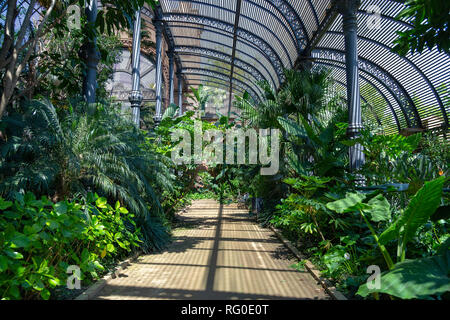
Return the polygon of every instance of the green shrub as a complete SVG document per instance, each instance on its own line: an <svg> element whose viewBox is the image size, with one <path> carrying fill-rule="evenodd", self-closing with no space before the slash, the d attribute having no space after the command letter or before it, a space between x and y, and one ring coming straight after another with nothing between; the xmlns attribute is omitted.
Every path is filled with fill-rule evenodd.
<svg viewBox="0 0 450 320"><path fill-rule="evenodd" d="M113 207L108 204L106 199L90 193L85 201L63 201L55 204L45 197L38 200L31 192L25 195L17 194L14 201L6 201L0 196L0 299L50 299L51 289L61 286L65 286L68 275L67 270L68 266L75 265L79 266L81 271L81 279L85 284L99 278L99 274L105 270L105 265L128 254L139 245L140 230L136 226L131 213L118 202Z"/></svg>
<svg viewBox="0 0 450 320"><path fill-rule="evenodd" d="M0 126L5 125L5 141L0 142L0 195L9 200L17 192L32 191L38 197L42 195L48 196L55 202L80 194L84 196L90 191L103 195L112 203L118 200L122 203L134 214L145 237L141 248L147 252L156 249L160 249L169 241L169 233L164 224L164 217L159 196L165 191L171 192L174 178L167 163L171 160L155 152L146 134L136 128L114 104L106 104L88 105L83 102L77 102L66 111L57 110L48 100L35 100L24 104L17 110L0 121Z"/></svg>

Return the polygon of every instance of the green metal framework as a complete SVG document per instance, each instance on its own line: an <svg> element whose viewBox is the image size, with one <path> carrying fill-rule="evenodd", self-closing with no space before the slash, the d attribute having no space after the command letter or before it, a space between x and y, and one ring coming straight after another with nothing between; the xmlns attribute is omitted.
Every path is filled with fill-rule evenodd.
<svg viewBox="0 0 450 320"><path fill-rule="evenodd" d="M303 60L312 61L314 66L325 66L329 68L337 86L346 86L345 58L346 54L342 16L336 7L349 0L160 0L160 7L155 15L164 23L166 36L176 56L177 63L187 84L196 85L206 83L238 93L248 91L256 101L261 98L261 91L257 84L260 80L267 80L274 88L278 88L284 80L283 69L297 67ZM434 50L402 57L391 51L393 41L396 37L396 31L403 31L412 27L409 21L402 21L395 18L404 6L400 1L388 0L361 0L356 13L358 25L357 36L358 62L362 102L368 103L367 92L375 93L370 106L374 119L379 123L386 125L391 132L412 128L419 128L431 130L448 130L450 67L449 56Z"/></svg>

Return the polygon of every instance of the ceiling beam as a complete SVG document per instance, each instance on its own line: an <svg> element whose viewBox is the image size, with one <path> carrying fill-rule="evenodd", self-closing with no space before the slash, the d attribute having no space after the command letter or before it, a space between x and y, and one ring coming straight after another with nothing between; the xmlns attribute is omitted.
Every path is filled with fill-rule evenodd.
<svg viewBox="0 0 450 320"><path fill-rule="evenodd" d="M233 85L233 81L235 62L236 54L237 42L238 34L237 34L239 26L240 16L241 12L242 0L237 0L234 29L233 40L233 44L231 62L230 78L229 95L228 117L229 118L231 114L232 101Z"/></svg>

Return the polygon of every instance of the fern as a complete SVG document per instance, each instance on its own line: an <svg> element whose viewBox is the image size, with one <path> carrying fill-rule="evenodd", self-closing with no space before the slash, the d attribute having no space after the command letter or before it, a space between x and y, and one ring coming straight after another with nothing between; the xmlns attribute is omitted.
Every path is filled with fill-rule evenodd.
<svg viewBox="0 0 450 320"><path fill-rule="evenodd" d="M48 100L40 100L25 104L19 114L15 114L2 120L6 127L7 141L0 146L0 151L4 159L0 164L0 195L10 198L18 192L32 191L41 195L51 195L55 201L79 194L86 194L90 191L94 191L114 201L118 200L132 212L136 214L138 221L142 222L142 228L145 238L144 249L161 248L168 239L167 229L163 224L164 218L159 196L165 190L171 190L174 179L170 171L169 162L150 148L145 148L146 136L140 131L112 105L99 105L96 109L83 104L73 105L68 112L58 112Z"/></svg>

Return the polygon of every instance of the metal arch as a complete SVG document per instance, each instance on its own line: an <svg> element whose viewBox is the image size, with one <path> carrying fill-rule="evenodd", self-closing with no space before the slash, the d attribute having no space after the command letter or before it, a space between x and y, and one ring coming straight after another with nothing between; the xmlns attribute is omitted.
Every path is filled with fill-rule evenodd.
<svg viewBox="0 0 450 320"><path fill-rule="evenodd" d="M152 11L148 8L144 6L142 7L141 8L141 13L151 19L155 19L153 18L155 17Z"/></svg>
<svg viewBox="0 0 450 320"><path fill-rule="evenodd" d="M295 35L297 39L298 47L300 49L304 47L309 43L309 39L306 28L302 20L294 8L290 4L288 1L284 0L265 0L270 3L275 7L282 12L282 14L288 22L293 30ZM306 44L304 40L304 39L306 39ZM312 11L315 12L315 10Z"/></svg>
<svg viewBox="0 0 450 320"><path fill-rule="evenodd" d="M240 88L240 92L248 92L253 100L256 101L260 101L260 99L257 95L256 97L253 92L250 92L244 88L240 87L238 84L234 83L233 86L239 88ZM224 80L218 77L211 75L200 74L194 73L190 73L192 74L184 73L187 75L200 75L208 78L209 79L213 79L217 80L224 81ZM208 81L210 80L206 80L204 81ZM200 81L202 80L197 80ZM228 89L228 84L227 87ZM189 79L188 77L187 79Z"/></svg>
<svg viewBox="0 0 450 320"><path fill-rule="evenodd" d="M199 80L195 79L191 80L188 77L188 82L191 86L200 85L208 85L204 83L211 83L218 86L216 87L225 91L228 89L228 83L222 83L218 81L207 79L209 80ZM246 91L241 88L237 87L234 87L234 90L239 93L242 94Z"/></svg>
<svg viewBox="0 0 450 320"><path fill-rule="evenodd" d="M252 69L250 73L255 79L255 80L260 81L266 80L266 78L262 76L262 74L254 68L250 68ZM202 41L204 41L216 44L221 45L225 47L232 48L231 46L215 41L207 39L202 39ZM188 36L175 36L175 38L188 39L198 39L193 37ZM236 50L243 54L250 56L244 52L240 50ZM249 70L241 68L242 70L246 72L249 72ZM231 64L231 61L227 61L226 63ZM181 47L179 46L175 46L175 48L177 47ZM235 57L234 59L239 59Z"/></svg>
<svg viewBox="0 0 450 320"><path fill-rule="evenodd" d="M315 20L317 25L318 28L320 24L320 23L317 13L315 9L315 7L312 3L311 0L307 0L309 5L310 6L312 11L314 15Z"/></svg>
<svg viewBox="0 0 450 320"><path fill-rule="evenodd" d="M383 126L382 125L381 121L376 113L373 109L372 106L362 94L360 94L361 100L366 104L370 106L371 111L373 114L379 126ZM347 88L346 87L345 83L337 79L333 78L333 81L345 88ZM346 103L347 101L347 99L343 97L341 97Z"/></svg>
<svg viewBox="0 0 450 320"><path fill-rule="evenodd" d="M222 69L223 70L229 72L229 70L223 67L214 65L209 63L204 62L192 61L186 61L186 60L182 62L184 63L188 63L197 64L205 66L209 66ZM252 81L251 80L252 84L256 84ZM232 77L234 78L232 79L238 79L236 78ZM259 91L261 91L260 88Z"/></svg>
<svg viewBox="0 0 450 320"><path fill-rule="evenodd" d="M287 49L284 45L283 41L280 40L275 33L260 22L244 14L240 13L239 15L249 20L263 28L274 36L282 47L286 54L292 66L293 62L290 57L289 53ZM233 10L213 4L200 1L192 0L187 1L191 3L201 4L200 5L212 7L218 9L234 14L237 13ZM256 3L246 0L244 0L256 6L262 10L272 15L287 29L286 25L275 15L272 12ZM290 37L293 43L296 44L298 40L292 36L292 34L288 31L290 30L286 30ZM171 14L171 12L167 12L166 14ZM294 29L292 33L295 34ZM210 17L206 18L215 19ZM290 24L288 25L293 29ZM272 2L272 0L267 1ZM181 1L185 1L187 0L183 0ZM284 1L286 0L281 0Z"/></svg>
<svg viewBox="0 0 450 320"><path fill-rule="evenodd" d="M230 75L226 73L210 69L204 68L203 68L200 66L199 68L189 67L185 67L181 69L199 69L207 71L213 71L224 75L228 77L229 80L230 76ZM254 91L255 92L260 92L258 93L262 94L262 89L257 86L253 81L249 81L251 82L253 86L248 85L246 86L251 87ZM201 65L208 66L217 67L217 66L207 63L201 62L197 62L193 61L192 63L195 63ZM231 71L225 68L221 67L219 68L227 72L229 72ZM241 81L243 84L242 80L239 79L235 77L232 77L233 80Z"/></svg>
<svg viewBox="0 0 450 320"><path fill-rule="evenodd" d="M182 73L187 74L204 76L213 77L217 79L225 81L229 81L229 76L219 72L206 69L198 68L183 68L181 71ZM253 89L245 83L238 79L232 79L236 82L235 85L249 92L253 93L255 97L259 97Z"/></svg>
<svg viewBox="0 0 450 320"><path fill-rule="evenodd" d="M401 131L401 126L396 112L391 103L384 93L370 80L368 78L361 74L361 78L374 88L382 97L385 100L389 107L394 118L399 132ZM345 67L337 65L330 63L323 62L319 62L319 64L321 64L345 70ZM333 78L333 80L339 83L344 86L345 89L346 85L341 81L337 79ZM364 96L360 93L361 99Z"/></svg>
<svg viewBox="0 0 450 320"><path fill-rule="evenodd" d="M381 94L382 96L386 101L393 115L397 125L399 131L400 133L401 128L400 121L399 121L397 113L393 107L389 100L386 96L370 79L366 77L362 74L360 74L361 79L362 78L373 87L377 90L377 92ZM322 61L316 62L316 63L345 70L345 68L343 65L335 64L336 63L341 63L336 61L331 60L331 62L326 62ZM392 95L399 105L408 126L410 126L409 120L406 115L400 103L401 103L395 95L390 88L386 87L383 83L383 85L389 92ZM369 73L366 74L370 76L382 83L379 79Z"/></svg>
<svg viewBox="0 0 450 320"><path fill-rule="evenodd" d="M204 58L207 58L208 60L212 60L224 63L229 64L229 62L222 60L218 58L213 57L205 56L190 54L186 54L187 55L190 56L196 56ZM183 60L183 63L197 63L206 64L205 62L193 61L187 60ZM257 82L259 81L263 81L266 79L262 78L261 79L263 80L257 80L261 77L256 78L256 76L252 74L253 78L254 77ZM248 73L248 70L245 69L239 66L235 66L238 68L243 71ZM184 53L180 53L180 56L184 55ZM211 63L210 65L212 65Z"/></svg>
<svg viewBox="0 0 450 320"><path fill-rule="evenodd" d="M181 55L186 54L193 55L197 55L197 56L210 58L222 61L231 64L231 56L225 53L216 50L210 49L194 46L175 46L175 52ZM235 64L246 71L251 72L256 71L257 73L261 73L258 70L246 62L238 58L235 58ZM267 72L271 78L273 84L275 85L274 79L271 76L270 72L259 62L259 63Z"/></svg>
<svg viewBox="0 0 450 320"><path fill-rule="evenodd" d="M224 73L218 71L202 68L182 68L181 72L187 74L209 75L213 75L225 81L229 81L230 80L230 76ZM253 93L257 93L256 92L252 87L248 85L244 82L238 79L234 78L233 79L235 81L239 84L239 86L245 89L250 89L247 91L251 90Z"/></svg>
<svg viewBox="0 0 450 320"><path fill-rule="evenodd" d="M448 116L441 98L433 85L427 76L420 69L417 65L408 58L405 56L396 55L402 59L406 62L414 69L418 72L428 85L433 93L435 97L442 112L445 121L448 125ZM373 44L378 45L389 51L392 49L388 46L376 40L362 36L358 35L358 39L363 39L361 40L367 41ZM343 35L343 32L337 31L326 31L328 32L326 33Z"/></svg>
<svg viewBox="0 0 450 320"><path fill-rule="evenodd" d="M215 34L230 38L232 39L231 35L225 33L221 33L213 29L209 29L213 27L203 26L207 28L202 28L189 25L174 25L174 27L181 28L186 28L210 32ZM274 86L275 86L275 80L272 75L272 74L263 63L255 57L241 50L238 50L239 52L253 60L259 64L267 73L270 77ZM242 43L259 52L269 63L273 67L270 62L269 58L261 49L246 41L241 41ZM237 59L245 64L250 66L250 64L238 58L234 58ZM199 40L208 41L208 39L204 39L194 38L195 40ZM189 45L184 47L190 47L203 48L201 47ZM227 47L232 48L231 46L226 45ZM276 73L275 69L272 70ZM221 45L225 45L222 42ZM226 53L220 52L226 55ZM206 49L209 50L215 50L211 49ZM231 58L231 55L228 56ZM231 63L231 60L228 62Z"/></svg>
<svg viewBox="0 0 450 320"><path fill-rule="evenodd" d="M274 78L272 74L265 65L261 63L262 62L249 54L241 50L238 51L243 54L258 63L267 73L270 77L274 86L276 87L276 83ZM250 43L248 43L245 41L240 41L244 44L255 50L260 53L266 59L269 64L273 69L274 72L277 76L279 82L279 80L277 72L271 63L270 58L259 48ZM181 27L194 29L199 30L205 30L209 32L228 37L232 38L230 35L217 32L217 31L209 29L204 29L197 27L190 26L184 25L175 25L179 28ZM230 60L232 56L223 52L219 52L230 57ZM194 46L188 46L182 47L194 47L203 49L202 47ZM251 65L240 59L245 65ZM199 39L202 40L207 41L207 39ZM198 37L194 39L199 40ZM235 58L235 62L238 58ZM229 62L231 65L231 59ZM209 50L215 50L211 49L206 49Z"/></svg>
<svg viewBox="0 0 450 320"><path fill-rule="evenodd" d="M409 126L422 128L421 120L416 108L410 96L401 84L388 72L380 66L364 58L359 57L359 69L377 78L384 86L390 90L397 99L406 118ZM319 57L315 57L314 59L328 60L345 64L345 52L337 49L318 47L313 51L319 54Z"/></svg>
<svg viewBox="0 0 450 320"><path fill-rule="evenodd" d="M388 105L394 118L399 132L401 131L401 126L394 108L393 107L391 103L387 98L385 94L367 78L363 75L359 75L378 92L386 102ZM345 88L346 88L346 84L343 82L335 78L332 80L340 84ZM374 110L372 108L372 111L374 114L376 118L379 125L382 125L381 121L380 121L378 116ZM338 66L326 63L320 63L322 64L331 66L344 69L343 67ZM366 104L368 104L367 100L368 99L364 98L363 94L360 94L361 97Z"/></svg>
<svg viewBox="0 0 450 320"><path fill-rule="evenodd" d="M322 38L326 32L332 25L338 16L338 13L336 9L336 3L332 1L332 6L327 10L323 19L320 23L317 29L313 34L311 39L308 45L301 54L302 57L309 57L311 50L313 50Z"/></svg>
<svg viewBox="0 0 450 320"><path fill-rule="evenodd" d="M280 75L279 72L272 63L271 59L262 49L258 47L254 44L248 41L241 41L250 47L254 49L262 55L269 63L277 77L278 81L281 85L282 81L283 80L279 77L284 77L284 73ZM207 31L210 32L218 34L232 38L231 35L228 35L221 33L215 31L208 28L216 29L220 31L224 31L223 30L217 27L205 25L198 23L193 22L189 22L187 23L199 25L206 27L208 27ZM254 57L247 54L246 55L248 56L259 63L267 72L270 76L274 85L275 85L275 82L272 76L272 73L258 60ZM190 26L184 26L182 27L204 30L204 29L194 27Z"/></svg>
<svg viewBox="0 0 450 320"><path fill-rule="evenodd" d="M276 72L280 83L282 83L284 79L283 64L281 59L277 52L264 40L258 36L244 29L238 28L237 32L236 32L239 38L246 40L258 47L268 56L270 61ZM234 25L217 19L195 15L172 13L164 14L163 20L169 22L182 22L203 25L225 31L231 34L234 34Z"/></svg>
<svg viewBox="0 0 450 320"><path fill-rule="evenodd" d="M244 0L247 2L270 14L272 16L282 25L289 35L292 41L296 44L297 54L301 53L301 48L305 45L304 40L305 42L305 36L306 29L302 29L305 27L302 22L302 28L301 32L297 32L293 25L292 25L290 20L287 18L286 13L282 11L279 7L275 5L273 0L265 0L270 4L271 4L273 8L281 14L286 21L283 21L276 15L272 12L259 4L250 0ZM286 22L289 27L286 26ZM306 38L306 41L308 41L308 38ZM243 16L247 18L244 14ZM295 15L296 13L294 9Z"/></svg>
<svg viewBox="0 0 450 320"><path fill-rule="evenodd" d="M377 85L368 78L362 74L359 75L368 83L378 91L387 102L390 109L396 121L398 127L400 132L401 128L400 121L399 121L397 113L393 107L389 100L383 92L379 89ZM386 87L379 79L372 75L368 73L366 73L367 75L380 82L393 97L399 106L402 112L404 118L408 127L410 126L410 122L406 114L402 108L401 103L395 95L390 88ZM321 62L317 62L317 63L345 70L345 66L341 65L335 63L340 63L335 61L330 62L326 62L320 61Z"/></svg>
<svg viewBox="0 0 450 320"><path fill-rule="evenodd" d="M393 22L399 23L406 27L411 28L415 27L414 26L414 25L405 21L399 20L394 18L394 17L382 14L383 13L380 13L380 17L384 19L389 20ZM370 16L371 14L364 10L358 9L358 14L363 14L368 15Z"/></svg>

